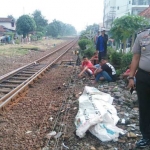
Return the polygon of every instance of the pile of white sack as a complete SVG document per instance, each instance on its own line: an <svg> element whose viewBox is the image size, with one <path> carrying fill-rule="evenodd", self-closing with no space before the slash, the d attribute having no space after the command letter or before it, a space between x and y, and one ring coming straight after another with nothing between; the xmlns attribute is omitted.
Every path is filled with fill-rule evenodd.
<svg viewBox="0 0 150 150"><path fill-rule="evenodd" d="M112 105L113 99L109 94L104 93L93 87L91 87L85 86L84 92L83 93L79 98L79 110L75 118L76 131L76 135L82 138L84 137L87 130L88 130L99 139L104 142L114 140L112 141L117 141L119 136L119 132L120 134L124 134L124 131L116 126L117 122L118 122L119 118L117 115L117 112L114 106Z"/></svg>

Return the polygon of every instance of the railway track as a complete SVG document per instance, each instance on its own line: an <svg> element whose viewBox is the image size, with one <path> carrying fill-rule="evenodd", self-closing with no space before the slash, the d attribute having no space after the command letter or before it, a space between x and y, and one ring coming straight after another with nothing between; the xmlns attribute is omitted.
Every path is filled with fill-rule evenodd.
<svg viewBox="0 0 150 150"><path fill-rule="evenodd" d="M55 63L69 50L75 45L78 39L74 39L63 46L50 53L39 59L29 64L11 72L12 73L9 73L0 78L0 110L6 110L6 107L8 107L10 103L10 102L14 102L17 99L28 89L29 85L33 84L35 80L36 80L39 78Z"/></svg>

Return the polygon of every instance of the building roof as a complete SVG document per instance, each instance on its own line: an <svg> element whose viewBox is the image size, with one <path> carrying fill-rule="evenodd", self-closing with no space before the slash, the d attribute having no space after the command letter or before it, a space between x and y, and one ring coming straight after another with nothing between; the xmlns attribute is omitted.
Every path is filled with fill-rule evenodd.
<svg viewBox="0 0 150 150"><path fill-rule="evenodd" d="M0 22L12 22L12 19L10 18L0 18Z"/></svg>
<svg viewBox="0 0 150 150"><path fill-rule="evenodd" d="M146 18L150 18L150 6L143 11L139 13L139 15L145 17Z"/></svg>

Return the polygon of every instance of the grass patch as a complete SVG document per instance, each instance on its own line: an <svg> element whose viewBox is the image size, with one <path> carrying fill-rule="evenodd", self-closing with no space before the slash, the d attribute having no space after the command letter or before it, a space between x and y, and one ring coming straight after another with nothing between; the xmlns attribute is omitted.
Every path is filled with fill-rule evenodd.
<svg viewBox="0 0 150 150"><path fill-rule="evenodd" d="M28 50L26 49L18 50L20 49L2 49L4 50L0 49L0 55L11 56L20 56L24 55L28 53Z"/></svg>
<svg viewBox="0 0 150 150"><path fill-rule="evenodd" d="M47 40L41 40L25 44L19 44L13 45L11 44L5 45L1 43L0 46L0 55L9 56L18 56L28 54L28 53L30 50L37 51L43 50L46 51L44 50L50 49L53 44L57 45L64 42L65 40L49 39L45 39Z"/></svg>
<svg viewBox="0 0 150 150"><path fill-rule="evenodd" d="M38 51L40 49L38 47L34 47L30 46L31 47L24 47L24 46L17 49L22 50L33 50Z"/></svg>
<svg viewBox="0 0 150 150"><path fill-rule="evenodd" d="M0 46L0 55L11 56L19 56L22 55L20 56L27 54L29 51L30 50L38 51L39 49L40 48L30 45L4 45Z"/></svg>

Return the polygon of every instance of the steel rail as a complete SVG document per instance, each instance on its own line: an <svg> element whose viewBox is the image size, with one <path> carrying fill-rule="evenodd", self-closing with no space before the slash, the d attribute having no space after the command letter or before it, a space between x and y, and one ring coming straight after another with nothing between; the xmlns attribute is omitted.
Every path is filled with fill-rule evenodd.
<svg viewBox="0 0 150 150"><path fill-rule="evenodd" d="M57 52L61 49L65 47L69 44L73 42L73 39L72 41L64 45L59 48L58 48L52 52L46 55L41 58L38 59L33 62L21 67L14 70L4 75L0 76L0 81L6 80L8 77L12 76L18 72L22 70L27 68L28 67L29 67L39 62L40 62L53 54Z"/></svg>
<svg viewBox="0 0 150 150"><path fill-rule="evenodd" d="M44 67L38 71L38 72L34 74L20 85L9 93L10 94L6 95L0 99L0 100L2 103L0 105L0 110L3 110L5 106L9 104L9 102L15 99L18 95L19 94L23 92L28 86L30 84L34 82L34 80L36 80L38 78L47 70L57 61L69 50L74 46L77 41L76 39L75 42L71 41L70 43L74 43L68 48L66 48L68 49L64 51L66 52L64 52L58 57L49 64ZM48 57L47 54L46 57Z"/></svg>

